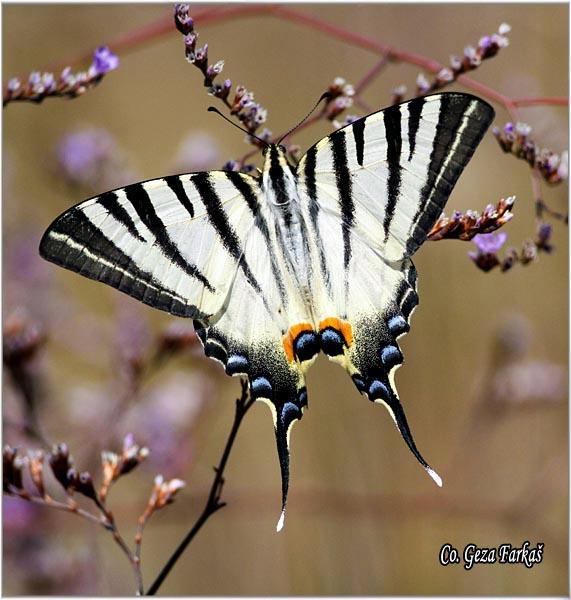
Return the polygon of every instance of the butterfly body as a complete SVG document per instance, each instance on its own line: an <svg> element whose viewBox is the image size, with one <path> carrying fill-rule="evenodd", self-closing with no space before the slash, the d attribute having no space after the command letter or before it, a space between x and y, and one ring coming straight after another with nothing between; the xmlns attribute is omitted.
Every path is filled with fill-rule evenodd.
<svg viewBox="0 0 571 600"><path fill-rule="evenodd" d="M419 98L369 115L329 135L308 150L297 166L289 165L283 148L270 144L264 151L264 163L260 178L234 172L215 171L170 176L112 191L73 207L54 221L43 237L39 250L46 259L112 286L152 306L178 316L192 318L207 355L221 362L227 374L247 376L252 395L271 407L282 475L282 526L289 480L289 443L291 428L307 408L306 373L320 351L347 370L359 392L386 408L411 451L439 486L442 482L416 449L394 382L395 371L404 361L397 339L409 330L410 315L418 303L416 271L411 259L443 209L453 187L493 117L493 108L474 96L452 93Z"/></svg>

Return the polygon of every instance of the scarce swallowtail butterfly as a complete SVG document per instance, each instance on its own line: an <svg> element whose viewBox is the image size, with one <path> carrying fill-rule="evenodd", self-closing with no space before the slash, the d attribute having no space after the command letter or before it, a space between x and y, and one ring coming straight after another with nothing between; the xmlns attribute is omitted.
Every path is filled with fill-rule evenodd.
<svg viewBox="0 0 571 600"><path fill-rule="evenodd" d="M416 271L411 259L440 215L455 184L493 118L493 108L479 98L461 93L442 93L414 99L361 118L322 139L307 151L297 166L290 165L281 146L270 144L263 150L264 162L260 177L225 171L198 172L154 179L104 193L71 208L56 219L43 236L39 252L47 260L114 287L151 306L180 317L191 318L208 356L222 363L227 374L247 376L252 396L267 403L272 412L282 479L282 511L277 530L283 526L288 489L290 431L307 406L305 374L320 351L345 368L360 393L386 408L411 451L438 486L442 481L418 452L394 384L394 373L404 360L397 339L408 331L411 314L418 303Z"/></svg>

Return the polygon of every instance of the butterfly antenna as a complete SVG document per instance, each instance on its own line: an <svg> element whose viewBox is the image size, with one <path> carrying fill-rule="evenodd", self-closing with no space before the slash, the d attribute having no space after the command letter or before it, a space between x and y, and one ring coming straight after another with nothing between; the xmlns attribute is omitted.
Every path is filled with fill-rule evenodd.
<svg viewBox="0 0 571 600"><path fill-rule="evenodd" d="M277 144L279 145L282 141L305 122L317 108L321 102L325 99L331 98L331 94L328 90L321 95L321 96L309 113L298 123L278 140Z"/></svg>
<svg viewBox="0 0 571 600"><path fill-rule="evenodd" d="M249 136L254 138L263 144L269 146L270 144L253 133L241 127L223 114L220 110L213 106L209 106L207 110L208 112L212 112L216 113L221 117L232 125L245 133Z"/></svg>

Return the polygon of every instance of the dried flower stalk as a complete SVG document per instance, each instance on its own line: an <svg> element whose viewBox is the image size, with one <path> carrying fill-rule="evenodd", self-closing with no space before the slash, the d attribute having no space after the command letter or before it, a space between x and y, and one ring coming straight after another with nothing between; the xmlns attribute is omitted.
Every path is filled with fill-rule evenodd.
<svg viewBox="0 0 571 600"><path fill-rule="evenodd" d="M155 483L145 509L138 521L138 528L135 543L135 550L131 550L118 529L112 513L106 506L106 496L111 482L130 472L147 457L149 451L136 445L132 435L127 435L124 441L121 456L108 451L103 452L103 482L100 493L96 491L92 476L88 471L78 472L73 466L73 459L66 444L55 445L47 460L54 476L65 492L65 501L61 502L54 499L47 493L44 480L44 468L45 454L40 451L30 453L26 456L21 456L16 448L5 446L3 450L3 489L5 494L18 497L26 501L74 514L101 526L112 534L113 538L130 561L135 579L137 596L144 594L140 557L144 525L155 512L173 502L176 495L185 485L181 479L164 480L160 475L155 478ZM74 498L75 492L93 502L97 512L92 512L82 508ZM36 491L35 495L24 488L23 472L27 468Z"/></svg>
<svg viewBox="0 0 571 600"><path fill-rule="evenodd" d="M88 90L96 86L108 72L116 69L120 63L118 57L110 51L108 47L103 46L95 50L92 62L86 71L79 71L73 74L70 66L65 67L57 78L52 72L33 71L28 77L26 83L15 77L10 79L4 89L3 98L3 107L11 102L24 101L39 103L49 97L56 97L75 98L81 96Z"/></svg>
<svg viewBox="0 0 571 600"><path fill-rule="evenodd" d="M444 212L434 225L428 234L427 239L432 241L436 241L444 239L455 239L468 241L478 234L490 233L498 229L512 219L513 215L511 211L516 198L512 196L505 199L501 199L495 207L491 203L486 207L481 216L475 211L469 210L464 213L455 211L450 218L446 217Z"/></svg>

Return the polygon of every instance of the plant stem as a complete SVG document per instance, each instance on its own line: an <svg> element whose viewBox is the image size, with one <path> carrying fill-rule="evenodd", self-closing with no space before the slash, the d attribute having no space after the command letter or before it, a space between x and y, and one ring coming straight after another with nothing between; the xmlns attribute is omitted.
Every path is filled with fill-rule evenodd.
<svg viewBox="0 0 571 600"><path fill-rule="evenodd" d="M249 396L247 382L242 380L242 390L241 397L237 399L234 419L226 445L218 465L215 469L215 474L205 506L201 514L164 566L147 591L145 595L155 595L166 578L193 539L212 514L216 512L226 504L220 500L224 479L223 474L240 426L244 416L255 401Z"/></svg>

